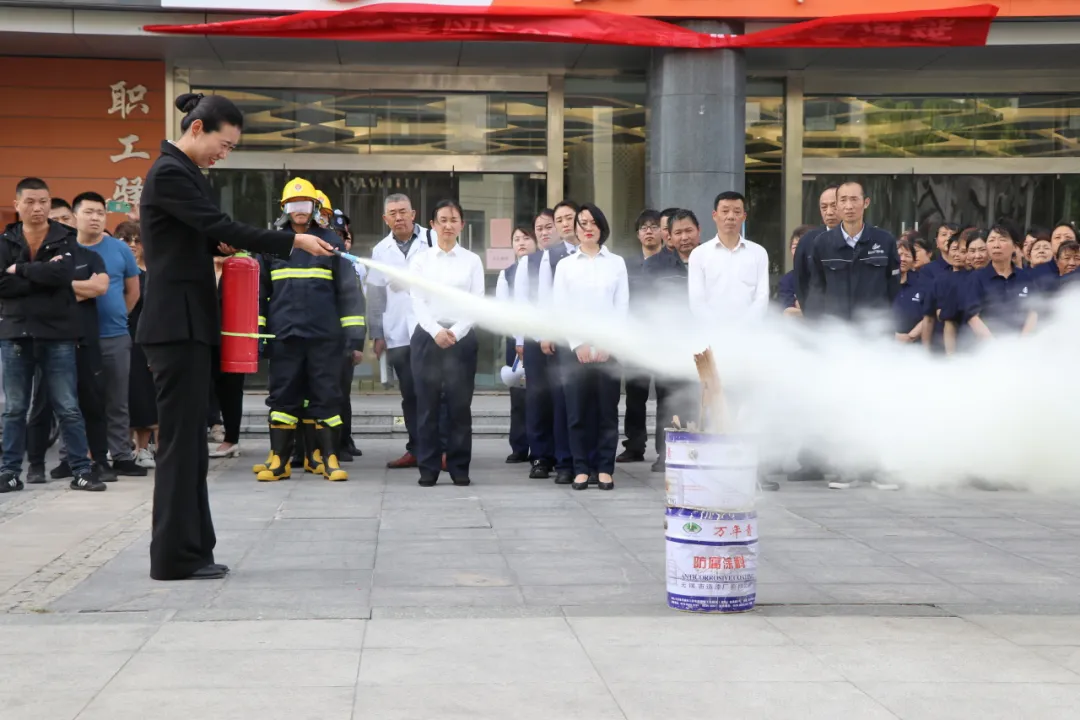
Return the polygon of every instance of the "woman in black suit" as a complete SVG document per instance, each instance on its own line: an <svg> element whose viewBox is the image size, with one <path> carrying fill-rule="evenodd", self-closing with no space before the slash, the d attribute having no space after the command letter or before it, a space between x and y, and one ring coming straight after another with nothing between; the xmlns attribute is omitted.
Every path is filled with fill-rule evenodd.
<svg viewBox="0 0 1080 720"><path fill-rule="evenodd" d="M140 206L142 237L147 276L141 321L135 339L142 345L154 376L159 423L152 525L150 577L160 580L223 578L229 568L214 562L215 535L209 507L207 487L208 451L205 428L211 379L211 347L220 343L220 321L213 255L231 253L236 248L286 257L295 247L316 255L332 255L330 246L315 236L255 228L232 220L213 202L211 188L201 170L227 157L240 140L244 116L228 98L186 93L178 98L175 106L185 114L181 123L182 137L175 142L163 142L160 155L146 176Z"/></svg>

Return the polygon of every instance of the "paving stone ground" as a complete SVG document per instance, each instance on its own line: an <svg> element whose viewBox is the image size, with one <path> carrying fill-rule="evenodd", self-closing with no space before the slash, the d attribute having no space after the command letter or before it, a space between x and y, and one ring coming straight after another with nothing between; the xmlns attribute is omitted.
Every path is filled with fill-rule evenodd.
<svg viewBox="0 0 1080 720"><path fill-rule="evenodd" d="M834 719L1076 718L1080 693L1080 494L955 491L829 491L820 484L788 484L759 500L761 551L757 610L736 616L691 616L665 608L662 479L646 463L618 469L614 493L578 492L525 477L524 467L504 465L505 441L477 441L472 487L419 488L413 471L386 471L383 463L401 451L400 440L366 440L348 483L332 484L306 475L276 484L255 484L249 468L266 446L246 439L247 456L212 465L211 498L219 538L218 559L234 569L225 581L157 583L147 577L151 478L123 480L99 495L70 492L61 481L0 497L0 714L3 720L245 719L655 719L694 714L753 719Z"/></svg>

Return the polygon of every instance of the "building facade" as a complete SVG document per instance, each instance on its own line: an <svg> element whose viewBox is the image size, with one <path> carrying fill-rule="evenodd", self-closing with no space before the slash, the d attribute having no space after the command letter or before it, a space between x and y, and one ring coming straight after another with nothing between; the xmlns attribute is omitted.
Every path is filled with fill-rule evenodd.
<svg viewBox="0 0 1080 720"><path fill-rule="evenodd" d="M43 175L62 197L90 188L121 201L137 201L140 182L161 138L177 136L179 119L171 99L186 90L230 96L247 114L240 149L209 175L223 208L241 220L263 226L277 218L280 189L290 175L307 176L352 218L358 250L366 253L387 231L381 220L382 200L393 191L410 195L422 219L442 197L457 197L465 212L464 243L483 257L491 284L510 259L511 230L564 197L594 202L610 214L616 252L635 253L634 219L643 207L689 206L711 232L711 198L723 189L743 190L750 199L746 235L767 247L776 276L787 269L786 237L797 224L817 222L818 191L842 178L861 178L871 196L870 221L896 232L948 221L978 223L1007 214L1028 225L1080 218L1080 79L1072 59L1080 38L1079 17L1063 17L1062 2L1031 0L1002 7L984 47L675 50L571 43L495 42L386 42L168 35L145 32L145 25L205 23L300 9L342 9L338 0L102 0L95 2L0 2L0 81L9 100L0 105L3 183L28 174ZM744 34L820 15L859 11L850 0L767 0L723 5L697 0L594 0L588 8L671 18L701 32ZM502 350L497 338L486 337L479 386L495 387ZM883 10L929 9L926 0L885 0ZM572 0L536 0L533 4L572 7ZM377 385L378 369L363 370Z"/></svg>

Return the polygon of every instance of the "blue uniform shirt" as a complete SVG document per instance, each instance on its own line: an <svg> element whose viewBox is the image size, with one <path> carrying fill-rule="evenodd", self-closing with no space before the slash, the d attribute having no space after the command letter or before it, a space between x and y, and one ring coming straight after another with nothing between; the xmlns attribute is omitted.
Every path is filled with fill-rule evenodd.
<svg viewBox="0 0 1080 720"><path fill-rule="evenodd" d="M961 291L960 308L965 322L979 316L992 332L1019 332L1023 327L1030 308L1029 302L1035 290L1030 271L1014 269L1008 277L999 274L991 264L980 270L973 271Z"/></svg>
<svg viewBox="0 0 1080 720"><path fill-rule="evenodd" d="M926 278L916 271L908 271L906 281L901 283L900 290L893 302L892 309L895 322L895 332L905 334L910 332L921 321L924 316L923 297L926 293L924 288L928 283Z"/></svg>
<svg viewBox="0 0 1080 720"><path fill-rule="evenodd" d="M795 307L796 303L796 282L795 271L790 271L782 276L779 281L778 288L777 301L782 310Z"/></svg>
<svg viewBox="0 0 1080 720"><path fill-rule="evenodd" d="M106 294L97 298L96 303L98 315L99 333L101 338L111 338L129 335L128 314L125 297L125 282L127 278L138 277L140 272L132 251L124 241L105 234L99 242L86 248L97 253L103 260L109 279L109 286Z"/></svg>

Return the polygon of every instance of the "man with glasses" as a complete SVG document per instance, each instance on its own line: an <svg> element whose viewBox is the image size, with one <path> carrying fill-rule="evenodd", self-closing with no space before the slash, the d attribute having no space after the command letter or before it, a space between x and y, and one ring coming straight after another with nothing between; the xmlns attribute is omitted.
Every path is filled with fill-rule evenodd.
<svg viewBox="0 0 1080 720"><path fill-rule="evenodd" d="M617 463L644 462L648 435L646 418L647 412L646 408L652 380L650 374L628 366L625 376L626 411L624 421L624 450L616 458ZM651 293L644 268L647 260L661 252L664 246L661 213L647 208L636 218L635 227L642 252L626 259L629 284L631 313L639 314L647 309Z"/></svg>

